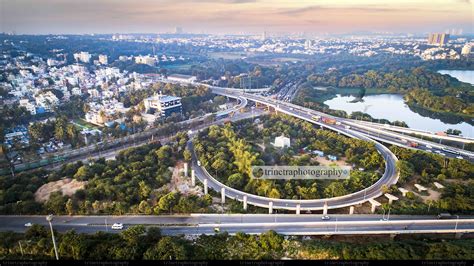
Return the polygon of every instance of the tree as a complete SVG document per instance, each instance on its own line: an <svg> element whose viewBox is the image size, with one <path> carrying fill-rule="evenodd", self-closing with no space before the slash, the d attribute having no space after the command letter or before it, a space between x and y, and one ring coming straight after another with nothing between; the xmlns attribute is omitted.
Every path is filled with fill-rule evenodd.
<svg viewBox="0 0 474 266"><path fill-rule="evenodd" d="M191 152L187 149L183 151L183 154L184 160L188 162L191 161L192 157L192 156Z"/></svg>
<svg viewBox="0 0 474 266"><path fill-rule="evenodd" d="M66 211L69 215L73 215L75 212L75 206L73 200L70 198L69 198L66 203L65 209L66 207Z"/></svg>
<svg viewBox="0 0 474 266"><path fill-rule="evenodd" d="M157 206L158 207L160 211L171 211L172 208L177 204L178 200L178 198L177 193L173 192L170 192L159 199Z"/></svg>
<svg viewBox="0 0 474 266"><path fill-rule="evenodd" d="M147 260L179 260L186 259L186 251L183 245L171 237L167 236L161 239L156 245L149 249L144 253L143 258Z"/></svg>

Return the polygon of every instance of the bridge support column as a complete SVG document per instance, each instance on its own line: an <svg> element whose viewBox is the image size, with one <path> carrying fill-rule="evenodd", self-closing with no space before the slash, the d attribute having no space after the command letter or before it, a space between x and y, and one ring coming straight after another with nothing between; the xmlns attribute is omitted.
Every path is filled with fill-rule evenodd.
<svg viewBox="0 0 474 266"><path fill-rule="evenodd" d="M191 185L194 187L196 185L195 182L195 170L191 170Z"/></svg>
<svg viewBox="0 0 474 266"><path fill-rule="evenodd" d="M225 188L221 188L221 202L224 203L225 203Z"/></svg>
<svg viewBox="0 0 474 266"><path fill-rule="evenodd" d="M188 163L184 163L184 177L187 177L188 175Z"/></svg>
<svg viewBox="0 0 474 266"><path fill-rule="evenodd" d="M354 206L350 206L349 213L350 215L354 214L354 211L355 207Z"/></svg>
<svg viewBox="0 0 474 266"><path fill-rule="evenodd" d="M205 179L203 183L204 185L204 194L207 195L208 193L208 179Z"/></svg>
<svg viewBox="0 0 474 266"><path fill-rule="evenodd" d="M269 202L269 214L272 214L273 212L273 202Z"/></svg>
<svg viewBox="0 0 474 266"><path fill-rule="evenodd" d="M243 209L246 210L247 210L247 197L245 194L243 197Z"/></svg>
<svg viewBox="0 0 474 266"><path fill-rule="evenodd" d="M374 213L377 206L380 206L381 204L375 200L371 199L369 199L369 201L371 205L371 213Z"/></svg>
<svg viewBox="0 0 474 266"><path fill-rule="evenodd" d="M324 204L323 215L327 215L328 210L328 206L327 203Z"/></svg>
<svg viewBox="0 0 474 266"><path fill-rule="evenodd" d="M390 235L390 239L393 241L397 235L398 234L393 234L395 233L391 234Z"/></svg>
<svg viewBox="0 0 474 266"><path fill-rule="evenodd" d="M461 238L463 235L463 233L455 233L455 239L461 239Z"/></svg>
<svg viewBox="0 0 474 266"><path fill-rule="evenodd" d="M296 206L296 214L299 215L300 215L301 207L300 203L299 205L298 203Z"/></svg>

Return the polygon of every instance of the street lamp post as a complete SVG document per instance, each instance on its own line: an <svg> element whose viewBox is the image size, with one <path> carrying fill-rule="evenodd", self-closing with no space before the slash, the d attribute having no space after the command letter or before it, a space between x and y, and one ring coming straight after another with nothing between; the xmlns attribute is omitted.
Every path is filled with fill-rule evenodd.
<svg viewBox="0 0 474 266"><path fill-rule="evenodd" d="M456 215L457 219L456 218L455 229L453 230L457 231L459 216L460 215Z"/></svg>
<svg viewBox="0 0 474 266"><path fill-rule="evenodd" d="M53 243L55 254L56 260L60 260L59 259L56 243L55 239L52 225L53 215L51 214L47 216L46 215L46 220L49 222L51 233Z"/></svg>

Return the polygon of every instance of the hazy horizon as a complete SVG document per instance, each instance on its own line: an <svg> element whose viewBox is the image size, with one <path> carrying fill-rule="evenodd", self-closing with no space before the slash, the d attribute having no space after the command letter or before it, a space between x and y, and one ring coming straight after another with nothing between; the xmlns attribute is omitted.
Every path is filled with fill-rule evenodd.
<svg viewBox="0 0 474 266"><path fill-rule="evenodd" d="M1 18L1 31L22 34L75 34L150 33L174 32L175 27L180 27L187 33L226 34L260 34L264 31L277 34L340 34L356 32L380 32L421 34L428 32L444 32L449 29L462 29L465 34L473 33L473 13L471 0L402 0L395 3L391 1L363 0L355 3L345 0L324 1L258 0L184 0L175 3L169 0L105 0L101 1L87 0L82 1L60 0L0 0Z"/></svg>

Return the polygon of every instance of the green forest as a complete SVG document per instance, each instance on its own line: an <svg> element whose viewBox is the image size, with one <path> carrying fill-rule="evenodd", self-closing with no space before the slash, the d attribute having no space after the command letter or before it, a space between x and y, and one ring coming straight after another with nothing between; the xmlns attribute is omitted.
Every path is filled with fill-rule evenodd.
<svg viewBox="0 0 474 266"><path fill-rule="evenodd" d="M212 200L210 196L200 197L191 195L184 196L176 192L163 189L157 190L169 184L172 172L170 168L174 167L177 160L184 160L185 146L188 139L187 134L183 132L178 134L167 144L154 143L121 151L114 160L99 159L86 164L81 162L63 165L58 171L50 171L42 169L21 173L13 177L9 175L0 177L0 201L4 203L0 207L0 214L43 214L47 213L62 214L114 214L118 215L131 213L140 214L186 213L206 211ZM59 192L53 192L48 200L43 205L35 200L34 193L44 184L66 178L71 178L78 181L87 181L85 188L79 190L71 197L63 195Z"/></svg>

